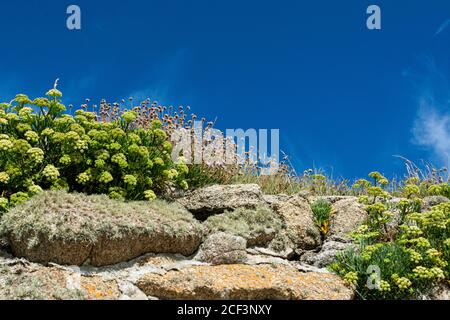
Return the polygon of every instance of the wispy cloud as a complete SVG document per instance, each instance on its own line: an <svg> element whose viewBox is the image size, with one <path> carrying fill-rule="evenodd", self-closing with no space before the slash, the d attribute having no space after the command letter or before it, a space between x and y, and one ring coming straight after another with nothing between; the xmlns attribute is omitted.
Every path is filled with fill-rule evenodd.
<svg viewBox="0 0 450 320"><path fill-rule="evenodd" d="M430 160L439 165L450 167L450 84L448 76L443 70L444 70L431 55L421 55L415 67L406 69L402 74L407 80L409 80L413 90L412 94L416 103L416 114L415 119L412 125L412 137L411 142L416 145L421 147L430 152Z"/></svg>
<svg viewBox="0 0 450 320"><path fill-rule="evenodd" d="M432 101L427 101L426 99L422 99L418 115L413 128L413 136L414 134L413 142L426 148L432 151L439 161L444 165L449 167L450 161L450 113L446 113L439 111L439 107L435 106Z"/></svg>
<svg viewBox="0 0 450 320"><path fill-rule="evenodd" d="M450 26L450 19L448 19L443 23L441 25L436 32L435 35L436 36L443 32L446 28Z"/></svg>

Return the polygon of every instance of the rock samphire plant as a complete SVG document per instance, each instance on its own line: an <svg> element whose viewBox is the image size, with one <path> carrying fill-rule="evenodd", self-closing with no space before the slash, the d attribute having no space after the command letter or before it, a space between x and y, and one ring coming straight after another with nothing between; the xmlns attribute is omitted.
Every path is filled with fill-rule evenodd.
<svg viewBox="0 0 450 320"><path fill-rule="evenodd" d="M332 207L330 202L326 200L322 199L320 199L316 201L311 205L312 212L313 212L316 224L320 231L322 235L323 236L324 236L328 233L331 214L332 214Z"/></svg>
<svg viewBox="0 0 450 320"><path fill-rule="evenodd" d="M357 187L365 188L366 195L361 196L360 201L366 204L366 210L368 214L368 220L351 235L359 245L358 250L349 250L339 255L336 261L329 267L355 286L358 296L363 299L402 299L417 298L428 293L432 289L440 285L448 285L450 280L450 203L446 202L439 204L424 212L420 212L421 201L418 197L420 190L411 180L406 182L403 192L404 197L393 203L388 201L390 195L384 188L388 183L387 179L377 172L369 174L375 182L361 181Z"/></svg>
<svg viewBox="0 0 450 320"><path fill-rule="evenodd" d="M119 116L110 121L101 120L96 113L81 109L69 114L61 101L62 93L55 87L47 92L46 96L32 100L24 94L19 94L9 103L0 103L0 210L5 210L10 206L20 203L44 189L60 189L90 193L106 193L111 197L138 200L146 199L151 200L171 182L186 190L187 184L184 177L189 169L183 162L174 163L171 158L172 144L167 140L167 135L161 127L161 121L154 120L147 129L133 125L137 117L135 110L123 110Z"/></svg>

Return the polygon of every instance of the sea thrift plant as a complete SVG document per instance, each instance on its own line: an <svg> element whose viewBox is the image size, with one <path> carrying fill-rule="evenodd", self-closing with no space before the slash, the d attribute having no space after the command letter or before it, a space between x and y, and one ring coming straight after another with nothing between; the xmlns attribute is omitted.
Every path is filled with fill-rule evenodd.
<svg viewBox="0 0 450 320"><path fill-rule="evenodd" d="M33 100L23 94L19 94L9 103L0 103L0 210L5 210L9 206L25 201L31 196L43 189L63 189L91 193L106 193L115 198L151 200L169 184L175 184L182 188L188 187L184 178L188 171L187 167L182 161L174 163L171 157L171 145L160 121L156 120L152 121L147 128L137 127L134 123L138 117L134 111L126 110L120 115L109 121L99 119L96 113L81 109L72 113L66 113L66 109L61 100L62 94L55 86L45 96Z"/></svg>

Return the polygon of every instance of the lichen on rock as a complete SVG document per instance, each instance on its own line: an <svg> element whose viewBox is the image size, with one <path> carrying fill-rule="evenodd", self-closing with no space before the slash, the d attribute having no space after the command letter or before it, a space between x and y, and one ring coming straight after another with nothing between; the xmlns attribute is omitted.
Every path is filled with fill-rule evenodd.
<svg viewBox="0 0 450 320"><path fill-rule="evenodd" d="M169 272L164 275L150 274L145 275L137 282L137 286L148 295L163 299L214 300L221 299L244 300L254 299L261 300L271 299L292 300L347 300L353 298L353 292L337 275L318 273L313 272L303 273L292 267L281 265L274 266L270 265L258 265L254 266L234 264L236 265L198 266Z"/></svg>

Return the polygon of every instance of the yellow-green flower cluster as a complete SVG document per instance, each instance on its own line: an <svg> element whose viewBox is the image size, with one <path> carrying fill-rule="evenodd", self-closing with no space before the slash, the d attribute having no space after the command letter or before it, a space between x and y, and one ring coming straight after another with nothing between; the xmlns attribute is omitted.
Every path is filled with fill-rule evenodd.
<svg viewBox="0 0 450 320"><path fill-rule="evenodd" d="M168 170L164 170L163 174L170 180L173 180L177 178L178 176L178 171L174 169L170 169Z"/></svg>
<svg viewBox="0 0 450 320"><path fill-rule="evenodd" d="M160 121L154 121L144 128L140 128L137 121L138 113L131 110L124 110L118 118L112 121L106 121L95 113L77 109L74 116L64 113L66 108L61 101L62 93L54 86L47 94L47 98L37 98L33 100L22 94L16 96L12 103L0 103L0 182L2 190L0 196L8 201L2 208L22 201L44 189L57 189L74 190L92 193L106 193L115 198L152 199L156 197L155 192L163 190L168 182L174 183L183 189L189 188L185 178L189 168L183 163L174 163L171 158L172 145L169 141Z"/></svg>
<svg viewBox="0 0 450 320"><path fill-rule="evenodd" d="M34 195L39 193L43 191L43 190L40 186L36 185L32 185L28 187L28 191L30 195Z"/></svg>
<svg viewBox="0 0 450 320"><path fill-rule="evenodd" d="M66 154L65 154L59 159L59 163L65 166L70 165L72 161L70 156Z"/></svg>
<svg viewBox="0 0 450 320"><path fill-rule="evenodd" d="M0 151L7 151L13 148L14 145L13 144L10 140L5 139L1 139L0 142Z"/></svg>
<svg viewBox="0 0 450 320"><path fill-rule="evenodd" d="M133 187L137 185L137 180L135 176L131 175L125 175L123 178L124 183L128 186L131 187Z"/></svg>
<svg viewBox="0 0 450 320"><path fill-rule="evenodd" d="M57 168L53 165L47 165L44 169L42 173L44 177L48 179L50 181L54 181L58 179L60 175L60 174Z"/></svg>
<svg viewBox="0 0 450 320"><path fill-rule="evenodd" d="M111 182L112 180L113 182L113 176L107 171L103 171L100 175L98 179L99 182L102 183L106 184Z"/></svg>
<svg viewBox="0 0 450 320"><path fill-rule="evenodd" d="M423 280L424 279L434 279L441 280L445 279L445 275L443 270L441 268L437 267L428 268L421 266L419 266L413 269L413 271L414 275L418 278Z"/></svg>
<svg viewBox="0 0 450 320"><path fill-rule="evenodd" d="M126 168L128 165L127 159L125 155L121 153L119 153L114 155L113 155L111 159L112 162L117 164L120 168Z"/></svg>
<svg viewBox="0 0 450 320"><path fill-rule="evenodd" d="M399 289L404 290L406 290L410 288L412 284L411 280L405 277L401 277L397 275L399 274L393 274L392 277L392 279Z"/></svg>
<svg viewBox="0 0 450 320"><path fill-rule="evenodd" d="M404 187L403 192L404 192L406 197L409 198L413 197L414 196L418 196L420 192L420 190L418 186L413 184L409 184Z"/></svg>
<svg viewBox="0 0 450 320"><path fill-rule="evenodd" d="M389 292L391 291L391 287L389 283L390 282L384 281L386 280L381 280L380 283L380 290L383 292Z"/></svg>
<svg viewBox="0 0 450 320"><path fill-rule="evenodd" d="M8 199L3 197L0 197L0 209L2 210L6 210L7 206L8 208L8 203L9 203Z"/></svg>
<svg viewBox="0 0 450 320"><path fill-rule="evenodd" d="M422 248L422 249L431 247L430 241L427 239L423 237L417 237L419 238L415 238L407 240L403 240L402 242L413 246L418 248Z"/></svg>
<svg viewBox="0 0 450 320"><path fill-rule="evenodd" d="M133 111L128 111L124 112L122 116L124 120L126 123L130 123L134 121L135 119L136 121L137 116L135 112Z"/></svg>
<svg viewBox="0 0 450 320"><path fill-rule="evenodd" d="M450 238L447 238L444 242L444 244L446 247L450 247Z"/></svg>
<svg viewBox="0 0 450 320"><path fill-rule="evenodd" d="M417 179L408 179L406 186L397 193L405 197L396 202L388 200L390 196L384 187L386 182L381 174L374 172L369 175L374 179L374 184L368 184L361 181L354 187L364 194L358 199L363 203L368 214L368 218L364 224L351 233L352 238L356 240L359 245L359 249L339 255L330 268L349 282L357 285L358 292L363 297L393 299L413 298L444 280L450 281L450 237L450 202L444 202L431 208L425 213L422 208L422 201L419 197L425 194L423 190L436 194L449 187L447 182L444 187L424 185ZM362 278L367 279L366 269L374 265L380 268L385 279L380 282L379 290L372 290L366 286L365 281L357 281ZM391 210L395 210L399 225L388 223L392 221Z"/></svg>
<svg viewBox="0 0 450 320"><path fill-rule="evenodd" d="M92 177L90 172L88 169L87 171L80 173L77 177L77 182L80 184L84 185L91 181Z"/></svg>
<svg viewBox="0 0 450 320"><path fill-rule="evenodd" d="M362 252L361 251L361 256L364 260L369 261L372 257L372 256L376 251L382 247L382 244L380 243L376 243L378 244L370 245L366 246Z"/></svg>
<svg viewBox="0 0 450 320"><path fill-rule="evenodd" d="M0 183L7 184L9 182L10 178L9 174L6 172L0 172Z"/></svg>
<svg viewBox="0 0 450 320"><path fill-rule="evenodd" d="M368 174L370 175L369 176L374 179L375 183L375 184L386 185L389 183L388 179L381 174L382 173L376 172L372 172Z"/></svg>
<svg viewBox="0 0 450 320"><path fill-rule="evenodd" d="M31 161L36 165L42 163L44 160L44 152L42 149L38 148L30 148L26 152Z"/></svg>
<svg viewBox="0 0 450 320"><path fill-rule="evenodd" d="M351 271L346 274L345 274L344 278L349 284L356 285L358 281L358 273L353 271Z"/></svg>
<svg viewBox="0 0 450 320"><path fill-rule="evenodd" d="M10 198L10 202L13 206L14 205L20 204L29 200L29 196L27 193L23 192L18 192L13 194L12 194Z"/></svg>
<svg viewBox="0 0 450 320"><path fill-rule="evenodd" d="M39 137L39 135L35 132L31 130L30 130L26 132L25 131L25 136L26 140L30 141L28 142L36 143L38 141Z"/></svg>
<svg viewBox="0 0 450 320"><path fill-rule="evenodd" d="M156 193L155 195L154 191L150 190L146 190L145 192L144 190L144 197L148 200L150 201L156 199Z"/></svg>
<svg viewBox="0 0 450 320"><path fill-rule="evenodd" d="M59 98L62 97L62 93L58 89L54 88L50 90L46 93L47 96L55 98Z"/></svg>

